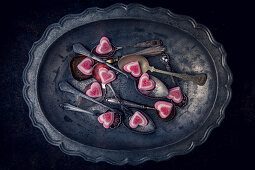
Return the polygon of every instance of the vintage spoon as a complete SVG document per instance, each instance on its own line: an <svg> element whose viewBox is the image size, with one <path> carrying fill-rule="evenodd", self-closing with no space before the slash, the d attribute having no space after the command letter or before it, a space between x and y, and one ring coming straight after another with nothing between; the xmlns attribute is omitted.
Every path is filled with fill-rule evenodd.
<svg viewBox="0 0 255 170"><path fill-rule="evenodd" d="M167 71L171 71L170 63L170 59L169 55L168 55L164 53L163 53L160 59L161 63L163 63L165 66ZM184 94L183 93L183 98L182 102L178 103L176 103L174 102L175 105L179 107L182 107L186 105L188 101L188 97ZM171 81L172 81L175 87L178 86L176 82L175 81L173 76L169 76L171 77Z"/></svg>
<svg viewBox="0 0 255 170"><path fill-rule="evenodd" d="M156 110L154 107L145 106L145 105L138 104L134 102L129 101L122 99L122 104L124 104L126 106L133 108L141 109ZM114 104L121 104L114 98L106 98L105 100L109 103Z"/></svg>
<svg viewBox="0 0 255 170"><path fill-rule="evenodd" d="M133 79L133 77L128 74L127 74L119 69L108 63L99 57L94 54L90 52L84 47L83 46L81 43L77 43L73 45L73 48L74 52L80 54L90 57L95 60L101 63L105 64L109 67L118 72L124 75L128 78Z"/></svg>
<svg viewBox="0 0 255 170"><path fill-rule="evenodd" d="M200 73L202 74L192 75L177 73L169 72L157 69L152 66L150 66L148 61L145 57L138 55L134 55L132 56L126 56L121 58L118 63L119 68L123 71L124 70L123 67L127 64L134 61L138 61L140 65L141 69L143 73L147 72L148 70L152 72L156 72L173 76L180 78L184 80L188 80L193 82L201 86L203 86L205 83L207 78L206 74Z"/></svg>
<svg viewBox="0 0 255 170"><path fill-rule="evenodd" d="M81 97L97 104L106 108L111 111L115 113L117 113L123 116L126 114L122 112L117 109L112 108L104 104L99 102L88 96L76 89L71 85L68 82L64 81L59 83L59 87L61 91L67 92ZM151 125L151 121L150 123L148 118L148 122L149 128L139 128L139 126L136 128L128 128L129 124L129 122L128 121L124 121L125 119L121 117L121 118L123 121L123 122L126 127L134 132L138 132L143 134L152 133L154 131L155 127Z"/></svg>
<svg viewBox="0 0 255 170"><path fill-rule="evenodd" d="M164 52L166 48L165 46L155 46L153 47L147 48L143 50L130 54L129 54L122 56L122 57L127 56L137 55L148 56L153 56L158 55ZM116 57L116 58L107 59L106 62L109 63L114 63L118 61L119 61L119 59L120 57Z"/></svg>
<svg viewBox="0 0 255 170"><path fill-rule="evenodd" d="M161 63L163 63L165 66L167 71L171 72L171 68L169 62L170 62L170 58L167 54L163 53L160 59ZM177 85L175 81L173 76L170 76L172 83L173 81L174 86L178 86Z"/></svg>
<svg viewBox="0 0 255 170"><path fill-rule="evenodd" d="M92 75L94 78L96 80L101 83L102 83L101 80L100 76L98 75L99 71L100 68L104 68L108 69L110 68L106 65L101 63L99 63L95 65L93 70ZM154 108L142 105L136 104L136 103L124 100L122 100L124 105L130 106L130 107L146 109L150 109L154 110ZM120 104L116 99L112 98L110 99L106 99L106 101L112 104ZM105 84L101 84L102 90L105 94L107 93L106 86ZM108 83L109 89L111 84L112 83Z"/></svg>
<svg viewBox="0 0 255 170"><path fill-rule="evenodd" d="M151 80L152 79L155 83L155 88L152 90L142 90L138 89L138 81L139 80L135 81L135 87L138 92L147 97L154 98L166 98L166 97L168 94L168 90L164 83L157 78L151 75L149 75Z"/></svg>
<svg viewBox="0 0 255 170"><path fill-rule="evenodd" d="M102 89L102 96L95 98L94 99L100 102L104 100L106 94L106 90L102 88L101 91ZM84 93L85 92L91 88L91 85L94 83L92 83L88 84L84 89Z"/></svg>
<svg viewBox="0 0 255 170"><path fill-rule="evenodd" d="M125 106L124 105L122 100L119 95L115 92L114 88L112 87L110 83L108 85L110 89L111 89L113 93L115 98L121 106L121 108L123 111L125 115L124 120L123 119L124 124L128 129L133 130L135 129L137 132L148 133L153 133L155 130L155 125L151 118L146 114L139 110L135 109L130 109ZM144 115L147 120L147 122L148 122L146 126L139 126L139 125L135 128L131 128L129 124L129 122L132 116L136 111L138 111Z"/></svg>
<svg viewBox="0 0 255 170"><path fill-rule="evenodd" d="M87 110L82 109L76 106L72 105L68 103L64 103L59 105L63 110L72 111L84 113L88 114L92 116L96 116L96 117L100 116L100 114L96 114L91 112ZM117 113L114 113L114 121L112 125L111 124L110 128L115 128L119 126L121 122L121 115Z"/></svg>
<svg viewBox="0 0 255 170"><path fill-rule="evenodd" d="M122 102L123 102L121 98L119 96L114 89L111 84L111 82L110 82L106 84L102 84L102 90L103 88L105 92L106 90L106 85L110 88L117 102L117 104L120 104L121 108L125 115L125 117L129 118L133 115L133 111L132 110L127 108ZM155 128L155 126L153 122L147 115L143 114L146 118L148 122L147 126L141 127L142 126L138 126L135 130L136 131L144 133L150 133L154 132ZM110 68L106 67L108 66L101 63L96 66L92 73L93 77L98 81L102 83L100 76L98 76L98 71L100 67L103 67L108 69ZM129 125L129 119L124 119L124 125L128 128L132 130L134 130L134 128L131 128ZM139 111L139 112L143 113L140 111Z"/></svg>
<svg viewBox="0 0 255 170"><path fill-rule="evenodd" d="M92 78L88 79L84 81L78 81L74 79L69 80L72 85L76 88L84 92L85 94L86 92L86 91L90 89L91 85L95 82L97 82L96 79ZM105 92L103 88L102 91L102 95L101 97L93 98L96 100L100 102L104 100L106 94L106 90Z"/></svg>
<svg viewBox="0 0 255 170"><path fill-rule="evenodd" d="M116 50L118 50L126 48L130 48L145 47L149 47L158 46L162 45L162 41L160 40L150 40L142 42L141 42L134 45L128 45L121 47L116 47Z"/></svg>
<svg viewBox="0 0 255 170"><path fill-rule="evenodd" d="M142 48L147 47L153 47L162 45L162 41L160 40L148 40L150 41L141 42L134 45L129 45L121 47L117 47L112 44L111 43L112 47L112 51L106 54L98 54L96 51L96 47L98 46L96 46L92 49L92 53L98 56L103 58L107 58L113 56L116 52L117 51L121 49L128 48L133 48L144 47Z"/></svg>
<svg viewBox="0 0 255 170"><path fill-rule="evenodd" d="M118 114L116 117L117 118L121 121L122 119L122 115L125 115L122 112L117 109L114 109L106 105L105 105L90 97L81 92L74 87L72 85L65 81L61 82L60 81L59 86L60 90L66 92L79 96L88 100L97 104L106 108L110 111L112 111L115 115ZM65 108L64 109L68 110L77 111L90 114L89 111L87 111L77 107L69 105L61 105ZM115 122L115 126L118 122ZM115 121L117 121L116 119Z"/></svg>
<svg viewBox="0 0 255 170"><path fill-rule="evenodd" d="M117 112L118 114L118 110L116 109L114 109L94 99L86 95L82 92L78 90L70 84L68 82L64 81L59 83L59 87L61 91L66 92L73 94L77 96L79 96L92 102L94 102L94 103L106 108L109 110L113 111L111 112Z"/></svg>

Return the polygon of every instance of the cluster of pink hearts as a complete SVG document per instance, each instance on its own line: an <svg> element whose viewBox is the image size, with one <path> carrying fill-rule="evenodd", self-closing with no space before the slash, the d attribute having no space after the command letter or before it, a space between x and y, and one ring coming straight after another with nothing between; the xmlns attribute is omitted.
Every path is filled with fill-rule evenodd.
<svg viewBox="0 0 255 170"><path fill-rule="evenodd" d="M140 66L138 61L135 62L130 62L124 66L124 70L129 73L133 76L139 78L138 89L143 90L154 90L156 83L150 78L148 73L142 73ZM161 118L167 118L171 113L172 107L173 109L173 104L169 102L163 101L157 101L154 105L158 111ZM92 75L94 63L94 59L87 57L81 61L77 67L83 74L88 75ZM103 67L101 67L98 71L99 76L102 84L106 84L111 82L115 80L116 76L113 71ZM146 126L148 122L143 114L138 111L136 111L130 119L129 124L131 128L135 128L139 125L140 126ZM96 48L96 52L99 54L105 54L111 52L112 48L112 45L107 37L102 37L99 44ZM114 118L114 113L112 112L102 113L98 118L98 121L103 124L103 128L108 128L113 124ZM89 96L93 98L97 98L102 96L102 92L101 85L97 82L93 82L90 87L85 93ZM180 87L176 86L178 87L171 88L167 97L169 99L176 103L181 103L183 99L183 95L182 95Z"/></svg>
<svg viewBox="0 0 255 170"><path fill-rule="evenodd" d="M131 128L135 128L139 125L142 126L146 126L148 123L146 118L143 114L138 111L136 111L130 119L129 124ZM103 124L104 129L105 128L108 128L113 124L114 120L114 113L112 112L107 112L102 114L98 117L98 121Z"/></svg>

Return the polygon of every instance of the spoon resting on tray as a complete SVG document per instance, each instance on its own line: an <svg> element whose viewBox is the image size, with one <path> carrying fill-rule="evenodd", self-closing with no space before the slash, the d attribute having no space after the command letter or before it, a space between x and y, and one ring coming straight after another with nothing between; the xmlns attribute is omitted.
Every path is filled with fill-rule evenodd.
<svg viewBox="0 0 255 170"><path fill-rule="evenodd" d="M148 124L147 122L147 126L142 127L138 126L135 128L128 128L130 126L128 121L124 117L122 118L122 116L126 116L126 114L125 114L119 110L114 108L112 108L98 101L97 101L86 95L72 86L72 85L65 81L59 83L59 87L61 91L70 93L81 97L95 103L106 108L114 113L117 113L121 115L121 119L125 119L124 120L123 122L125 126L126 127L135 132L143 134L153 133L155 130L155 126L153 122L150 118L147 118ZM72 109L74 109L73 107Z"/></svg>
<svg viewBox="0 0 255 170"><path fill-rule="evenodd" d="M121 107L121 110L124 112L125 116L123 121L125 126L129 129L131 130L136 129L137 132L150 133L154 132L155 130L155 125L151 118L148 115L141 111L137 109L131 109L127 107L123 104L123 100L120 97L115 91L113 87L110 84L109 87L112 91L115 98L117 100Z"/></svg>
<svg viewBox="0 0 255 170"><path fill-rule="evenodd" d="M147 71L156 72L160 73L165 74L176 77L181 78L181 79L191 81L201 86L203 86L205 83L207 79L207 78L206 74L200 73L202 74L193 75L177 73L170 72L157 69L153 66L150 66L148 61L145 57L138 55L130 55L122 57L118 62L118 65L121 70L124 71L124 66L129 63L132 62L138 61L140 65L142 72L142 73L146 73Z"/></svg>
<svg viewBox="0 0 255 170"><path fill-rule="evenodd" d="M133 79L133 77L132 77L128 74L127 74L119 69L108 63L101 58L97 56L89 51L80 43L75 43L77 44L73 44L73 51L76 53L84 55L89 57L101 63L105 64L112 69L124 75L128 78Z"/></svg>
<svg viewBox="0 0 255 170"><path fill-rule="evenodd" d="M97 117L101 115L102 114L96 114L91 112L87 110L85 110L76 106L72 105L68 103L65 103L58 105L64 110L78 112L87 114L93 116L97 116ZM114 113L114 116L112 124L111 123L110 128L113 128L111 129L118 127L121 123L122 119L121 121L121 115L116 113Z"/></svg>
<svg viewBox="0 0 255 170"><path fill-rule="evenodd" d="M99 63L94 67L92 75L99 82L101 82L103 90L104 89L106 89L106 85L109 87L113 94L115 98L115 99L120 106L125 116L124 116L123 120L124 124L127 128L132 130L135 129L135 131L140 132L147 133L151 133L154 131L155 127L154 123L149 116L137 109L131 109L126 106L123 102L123 101L112 86L111 83L113 81L117 78L114 72L110 70L109 69L107 65L100 63Z"/></svg>
<svg viewBox="0 0 255 170"><path fill-rule="evenodd" d="M106 58L111 57L116 53L116 51L126 48L138 48L153 47L162 45L162 41L160 40L151 40L143 42L138 43L133 45L121 46L123 47L119 46L117 47L112 44L107 37L102 37L99 44L93 48L91 52L96 55L102 58Z"/></svg>
<svg viewBox="0 0 255 170"><path fill-rule="evenodd" d="M171 71L170 60L170 56L168 54L164 53L162 54L160 59L161 63L165 65L167 71ZM182 107L186 105L188 101L188 98L186 94L182 94L183 98L181 102L179 103L174 102L175 105L179 107ZM174 87L178 87L178 86L173 77L174 76L170 76L172 83L173 81Z"/></svg>
<svg viewBox="0 0 255 170"><path fill-rule="evenodd" d="M166 50L166 47L164 46L156 46L148 48L147 48L140 51L134 52L136 53L128 54L121 57L135 55L149 56L153 56L161 54ZM117 56L116 58L107 59L106 62L111 64L112 63L118 62L120 57Z"/></svg>
<svg viewBox="0 0 255 170"><path fill-rule="evenodd" d="M108 69L110 68L106 65L102 63L97 63L94 67L94 68L92 72L92 76L94 77L94 79L101 83L103 84L101 85L103 86L101 86L104 92L107 93L106 86L106 85L102 83L102 78L101 79L100 72L99 74L101 68L105 68ZM146 106L138 104L133 102L127 101L122 99L123 104L130 107L137 108L148 109L155 110L155 108L153 107ZM120 102L117 101L115 97L115 99L113 98L108 98L110 99L106 99L106 101L112 104L118 104L119 106ZM108 87L112 90L112 89L114 90L111 85L111 83L107 83ZM166 92L164 92L167 96L167 90L165 87Z"/></svg>

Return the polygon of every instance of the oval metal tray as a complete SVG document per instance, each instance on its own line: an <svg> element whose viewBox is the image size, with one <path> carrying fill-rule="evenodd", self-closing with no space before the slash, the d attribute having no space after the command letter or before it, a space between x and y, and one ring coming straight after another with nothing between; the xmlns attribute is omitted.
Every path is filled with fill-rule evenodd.
<svg viewBox="0 0 255 170"><path fill-rule="evenodd" d="M23 94L30 111L29 115L34 126L38 127L43 133L48 142L59 147L64 152L70 155L77 155L82 157L86 160L94 162L105 161L112 164L122 165L127 163L135 165L148 160L160 161L168 159L176 155L188 153L196 146L204 142L213 128L218 127L224 116L224 111L231 97L231 91L230 87L232 80L231 73L226 63L226 54L221 44L216 42L207 28L197 23L190 17L174 14L167 9L159 8L150 8L137 4L126 5L122 4L116 4L105 9L95 8L89 8L80 14L64 16L59 22L48 27L39 41L35 42L29 53L29 61L24 71L23 76L24 83ZM204 86L198 86L192 82L177 80L180 86L189 99L188 105L183 108L177 109L177 115L173 120L166 122L160 120L154 112L147 111L157 126L156 133L144 135L134 133L122 126L116 129L105 129L97 122L95 118L87 115L61 110L59 103L68 102L93 110L103 111L103 109L83 100L61 92L58 88L58 83L63 80L73 81L69 68L69 62L75 54L72 50L72 44L81 42L91 50L103 35L109 37L113 43L121 46L153 39L161 39L167 47L167 52L171 57L171 64L174 71L182 73L207 73L208 79ZM137 93L134 87L133 83L120 76L117 80L112 83L122 98L153 106L156 100L148 99ZM161 69L165 69L157 56L147 58L151 64ZM172 85L169 77L155 73L151 74L161 79L169 89ZM123 55L132 51L132 49L120 51L115 55Z"/></svg>

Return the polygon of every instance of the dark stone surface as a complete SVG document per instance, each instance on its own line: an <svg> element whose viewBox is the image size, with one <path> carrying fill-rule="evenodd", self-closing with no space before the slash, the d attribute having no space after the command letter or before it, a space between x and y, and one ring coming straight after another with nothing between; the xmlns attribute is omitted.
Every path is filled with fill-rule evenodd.
<svg viewBox="0 0 255 170"><path fill-rule="evenodd" d="M1 8L0 57L0 85L1 89L0 94L0 170L16 169L73 169L77 170L82 169L119 169L120 167L102 163L96 164L84 161L82 158L67 155L61 152L60 149L46 142L41 132L37 128L33 127L28 115L28 108L22 97L22 72L28 60L28 53L33 43L39 39L47 26L53 23L58 22L60 18L69 13L79 13L91 6L106 7L118 2L114 0L88 1L47 0L41 1L9 1L4 4L1 4ZM249 4L241 3L222 4L215 1L198 3L191 2L187 3L179 1L174 3L161 0L146 2L148 1L130 1L126 0L122 3L138 2L150 7L160 6L169 9L174 13L187 15L193 17L196 21L205 25L211 30L216 40L223 44L228 55L227 62L233 74L234 81L232 86L233 92L232 100L226 110L226 116L221 125L213 131L204 145L195 148L190 154L175 157L171 160L158 163L150 161L135 167L129 165L121 167L123 169L134 169L138 168L143 169L147 168L152 169L158 168L167 169L235 169L239 168L246 169L253 164L254 157L249 155L254 154L255 132L255 76L253 76L254 70L252 59L254 53L251 53L254 43L250 43L253 34L251 30L253 20L248 17L252 17L252 10L249 9Z"/></svg>

